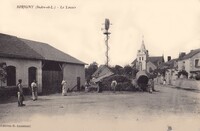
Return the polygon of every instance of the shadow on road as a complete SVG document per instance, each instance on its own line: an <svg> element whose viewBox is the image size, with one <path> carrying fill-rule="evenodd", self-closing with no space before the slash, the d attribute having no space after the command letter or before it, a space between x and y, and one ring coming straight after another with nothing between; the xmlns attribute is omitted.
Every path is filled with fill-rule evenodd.
<svg viewBox="0 0 200 131"><path fill-rule="evenodd" d="M11 96L7 97L1 97L0 100L0 104L16 103L15 102L17 103L17 97L15 96ZM40 98L36 101L48 101L52 99L43 98ZM25 96L25 101L31 101L29 100L33 101L32 100L31 96Z"/></svg>
<svg viewBox="0 0 200 131"><path fill-rule="evenodd" d="M26 105L26 107L41 107L43 105Z"/></svg>
<svg viewBox="0 0 200 131"><path fill-rule="evenodd" d="M181 90L189 91L197 93L200 93L200 91L196 89L183 88L179 87L171 87L174 88Z"/></svg>

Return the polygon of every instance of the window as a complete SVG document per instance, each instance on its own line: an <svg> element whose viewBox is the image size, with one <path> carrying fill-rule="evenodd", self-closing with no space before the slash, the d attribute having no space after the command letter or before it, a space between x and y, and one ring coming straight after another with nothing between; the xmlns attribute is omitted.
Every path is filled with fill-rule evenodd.
<svg viewBox="0 0 200 131"><path fill-rule="evenodd" d="M195 68L200 68L200 63L199 59L195 59Z"/></svg>

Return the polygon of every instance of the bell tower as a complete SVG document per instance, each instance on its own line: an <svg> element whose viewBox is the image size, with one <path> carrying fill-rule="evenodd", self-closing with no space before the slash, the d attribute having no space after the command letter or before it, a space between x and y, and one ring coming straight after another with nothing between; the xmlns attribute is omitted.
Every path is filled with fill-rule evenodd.
<svg viewBox="0 0 200 131"><path fill-rule="evenodd" d="M148 69L147 68L147 64L148 54L148 50L146 50L144 40L144 36L142 36L142 43L140 48L137 53L137 67L139 71L144 70Z"/></svg>

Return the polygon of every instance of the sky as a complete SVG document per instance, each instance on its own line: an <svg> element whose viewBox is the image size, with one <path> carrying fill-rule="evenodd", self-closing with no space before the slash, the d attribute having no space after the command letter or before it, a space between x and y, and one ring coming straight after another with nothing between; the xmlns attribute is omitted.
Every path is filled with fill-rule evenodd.
<svg viewBox="0 0 200 131"><path fill-rule="evenodd" d="M111 32L109 42L110 51L109 49L110 65L120 65L122 66L130 64L136 58L137 52L141 45L143 34L146 47L149 51L150 56L164 56L166 61L167 56L172 56L172 58L177 58L180 52L188 52L193 49L200 48L200 0L117 0L48 0L0 0L0 33L8 34L27 39L47 43L56 48L84 62L89 64L95 61L99 64L105 64L106 60L105 53L106 49L103 32L105 18L108 18L112 24L109 30ZM48 6L57 7L54 9L36 9L37 4L39 6ZM16 8L22 6L32 5L35 8ZM71 9L61 9L60 6L74 7Z"/></svg>

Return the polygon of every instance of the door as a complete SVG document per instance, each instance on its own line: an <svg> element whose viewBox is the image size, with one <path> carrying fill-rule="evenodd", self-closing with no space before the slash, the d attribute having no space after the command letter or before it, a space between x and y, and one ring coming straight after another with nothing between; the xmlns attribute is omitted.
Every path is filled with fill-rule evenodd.
<svg viewBox="0 0 200 131"><path fill-rule="evenodd" d="M35 67L30 67L28 70L28 77L29 87L30 87L32 82L35 80L38 80L36 78L37 72L37 68Z"/></svg>
<svg viewBox="0 0 200 131"><path fill-rule="evenodd" d="M80 77L77 77L77 90L80 91Z"/></svg>
<svg viewBox="0 0 200 131"><path fill-rule="evenodd" d="M43 94L48 94L57 93L61 93L61 84L63 77L62 71L43 71L42 74L42 90Z"/></svg>

